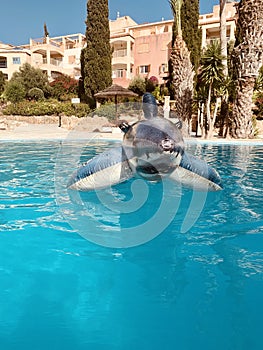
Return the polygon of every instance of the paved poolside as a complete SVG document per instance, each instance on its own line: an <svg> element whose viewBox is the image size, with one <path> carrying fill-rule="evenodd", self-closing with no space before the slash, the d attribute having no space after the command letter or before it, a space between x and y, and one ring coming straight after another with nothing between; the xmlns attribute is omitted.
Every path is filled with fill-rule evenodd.
<svg viewBox="0 0 263 350"><path fill-rule="evenodd" d="M81 138L95 138L118 139L122 139L123 134L119 133L109 133L93 132L93 133L85 131L73 131L73 132L53 124L29 124L16 127L12 130L0 130L0 141L11 140L50 140L54 139L63 140L67 138L72 138L76 139Z"/></svg>
<svg viewBox="0 0 263 350"><path fill-rule="evenodd" d="M103 132L73 131L60 127L54 124L28 124L26 125L22 125L15 127L11 130L4 130L0 129L0 141L31 140L56 140L75 139L73 140L82 139L103 139L122 140L124 134L120 132L109 133L111 132ZM255 139L242 139L238 140L228 139L224 139L215 137L212 139L208 140L192 137L194 138L184 139L188 142L212 143L225 144L229 143L238 144L242 144L246 143L257 144L263 145L263 135L261 135Z"/></svg>

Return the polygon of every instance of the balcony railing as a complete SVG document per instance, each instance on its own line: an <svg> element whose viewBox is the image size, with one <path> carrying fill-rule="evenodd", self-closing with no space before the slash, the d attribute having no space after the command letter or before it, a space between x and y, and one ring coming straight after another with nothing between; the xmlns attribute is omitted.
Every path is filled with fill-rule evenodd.
<svg viewBox="0 0 263 350"><path fill-rule="evenodd" d="M58 48L61 48L62 42L60 41L56 41L51 39L47 37L47 38L45 37L41 37L43 38L31 39L31 43L33 46L40 45L45 45L49 44Z"/></svg>
<svg viewBox="0 0 263 350"><path fill-rule="evenodd" d="M206 41L206 45L209 45L215 42L219 41L219 38L207 38ZM230 42L230 37L225 38L227 39L227 42Z"/></svg>
<svg viewBox="0 0 263 350"><path fill-rule="evenodd" d="M56 66L62 66L62 61L55 59L51 58L50 60L50 64ZM43 62L41 63L45 64L49 63L47 62L47 58L43 58Z"/></svg>
<svg viewBox="0 0 263 350"><path fill-rule="evenodd" d="M121 50L117 50L113 52L113 58L124 57L128 56L127 55L127 49L119 49Z"/></svg>

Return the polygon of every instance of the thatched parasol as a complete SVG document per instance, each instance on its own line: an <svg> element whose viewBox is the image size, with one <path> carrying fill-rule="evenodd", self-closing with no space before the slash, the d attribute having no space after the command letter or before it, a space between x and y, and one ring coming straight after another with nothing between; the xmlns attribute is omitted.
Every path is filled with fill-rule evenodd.
<svg viewBox="0 0 263 350"><path fill-rule="evenodd" d="M94 95L95 98L107 98L114 97L115 105L115 109L116 117L117 119L117 108L118 102L117 98L118 96L123 97L138 97L138 94L135 93L128 89L116 84L114 84L109 87L95 94Z"/></svg>

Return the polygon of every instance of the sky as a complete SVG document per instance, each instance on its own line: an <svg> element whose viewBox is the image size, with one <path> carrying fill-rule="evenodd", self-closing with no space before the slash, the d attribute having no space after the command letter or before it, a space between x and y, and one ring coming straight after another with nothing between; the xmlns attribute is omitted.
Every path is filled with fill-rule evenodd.
<svg viewBox="0 0 263 350"><path fill-rule="evenodd" d="M51 37L70 34L81 33L85 34L85 21L87 14L86 8L87 6L87 0L47 0L43 1L29 0L12 0L11 2L7 1L2 1L1 5L0 26L0 42L16 45L28 44L30 39L39 38L43 36L44 30L44 23L46 23L49 34ZM109 5L110 19L115 20L118 12L122 16L128 15L138 23L161 21L163 17L166 21L173 18L168 0L109 0ZM212 12L213 5L219 4L219 0L200 0L200 14Z"/></svg>

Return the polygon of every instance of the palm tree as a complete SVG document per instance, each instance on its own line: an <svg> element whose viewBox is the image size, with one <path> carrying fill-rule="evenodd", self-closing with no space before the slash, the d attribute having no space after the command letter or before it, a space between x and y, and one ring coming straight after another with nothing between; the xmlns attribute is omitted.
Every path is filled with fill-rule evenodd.
<svg viewBox="0 0 263 350"><path fill-rule="evenodd" d="M216 112L212 116L211 109L211 103L212 97L215 97L216 99L215 111L217 111L219 100L220 93L222 93L222 88L224 84L224 68L223 61L224 57L221 53L221 49L220 45L218 41L213 41L206 49L201 59L201 72L199 76L199 87L205 87L206 91L206 116L207 122L205 126L205 136L208 137L212 136L216 117Z"/></svg>
<svg viewBox="0 0 263 350"><path fill-rule="evenodd" d="M182 36L181 19L181 9L183 0L169 0L174 18L174 23L172 45L171 55L169 63L170 77L170 90L172 97L176 102L175 104L176 108L176 113L184 122L183 132L189 135L189 129L192 111L193 87L193 81L194 73L190 58L190 53Z"/></svg>
<svg viewBox="0 0 263 350"><path fill-rule="evenodd" d="M254 87L258 74L260 68L262 64L263 42L263 0L241 0L238 6L237 11L238 15L235 54L235 61L237 69L237 90L233 108L233 115L232 136L236 138L252 138L254 134L252 119L253 117L252 110L253 102L252 100Z"/></svg>
<svg viewBox="0 0 263 350"><path fill-rule="evenodd" d="M226 80L228 76L227 52L227 39L226 18L226 3L230 2L228 1L230 0L220 0L220 39L221 53L224 57L223 61L222 62L224 67L223 71L225 78ZM223 136L224 130L224 126L225 122L228 118L228 95L227 90L224 91L227 92L223 94L221 98L220 122L219 136Z"/></svg>

